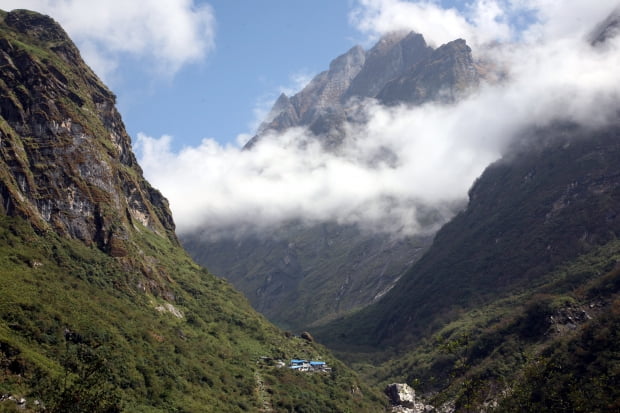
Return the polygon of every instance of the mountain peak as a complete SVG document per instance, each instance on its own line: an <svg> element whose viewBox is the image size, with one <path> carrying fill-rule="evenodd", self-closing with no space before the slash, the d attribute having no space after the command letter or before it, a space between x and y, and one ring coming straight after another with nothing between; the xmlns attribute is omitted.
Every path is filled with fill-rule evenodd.
<svg viewBox="0 0 620 413"><path fill-rule="evenodd" d="M330 63L329 72L337 72L350 69L354 71L363 65L365 58L365 51L361 46L357 45L350 49L344 54L339 56Z"/></svg>
<svg viewBox="0 0 620 413"><path fill-rule="evenodd" d="M407 70L423 61L428 57L432 50L426 43L423 36L417 33L399 31L386 34L367 52L365 65L353 81L348 91L343 97L343 102L353 97L376 97L390 80L403 75Z"/></svg>
<svg viewBox="0 0 620 413"><path fill-rule="evenodd" d="M328 70L314 77L302 91L285 100L280 97L256 135L246 145L246 149L250 148L268 131L282 131L294 126L305 126L328 147L337 147L342 140L342 126L351 110L350 99L376 98L383 104L419 104L431 101L452 102L478 85L480 77L472 56L471 50L464 39L457 39L436 49L428 46L423 36L417 32L397 31L385 34L368 52L360 46L354 47L331 62Z"/></svg>
<svg viewBox="0 0 620 413"><path fill-rule="evenodd" d="M620 31L620 7L618 7L613 11L611 12L607 18L598 25L595 29L591 35L591 44L595 46L599 44L605 43L609 39L615 37Z"/></svg>
<svg viewBox="0 0 620 413"><path fill-rule="evenodd" d="M38 231L52 230L64 236L80 240L88 245L94 245L114 256L127 256L133 232L142 227L177 242L174 233L174 224L165 198L145 181L131 148L131 142L120 115L115 107L115 97L82 60L78 50L62 28L50 17L24 10L18 10L5 14L0 26L0 63L3 67L0 89L0 130L2 159L0 169L3 178L0 184L1 211L5 214L27 218Z"/></svg>
<svg viewBox="0 0 620 413"><path fill-rule="evenodd" d="M446 103L453 102L479 84L480 76L474 62L471 49L463 39L456 39L433 50L422 60L412 65L406 73L389 81L382 90L378 93L377 98L384 104L392 105L401 103L420 104L431 101Z"/></svg>
<svg viewBox="0 0 620 413"><path fill-rule="evenodd" d="M51 17L31 11L22 9L16 9L7 13L4 20L7 26L11 27L12 29L29 37L43 42L68 42L72 43L69 37L62 27Z"/></svg>

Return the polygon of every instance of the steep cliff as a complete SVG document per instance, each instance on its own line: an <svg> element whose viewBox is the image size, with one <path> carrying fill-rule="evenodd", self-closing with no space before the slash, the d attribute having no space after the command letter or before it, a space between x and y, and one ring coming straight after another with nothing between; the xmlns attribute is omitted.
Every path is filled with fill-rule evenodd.
<svg viewBox="0 0 620 413"><path fill-rule="evenodd" d="M257 314L242 296L228 284L194 263L180 247L166 199L143 178L111 93L81 59L79 51L60 26L49 17L23 10L0 12L0 297L0 410L65 412L274 411L382 411L384 399L360 382L358 378L324 348L308 340L283 333ZM332 373L305 375L280 366L292 358L324 359L332 368Z"/></svg>
<svg viewBox="0 0 620 413"><path fill-rule="evenodd" d="M173 221L166 200L146 182L131 150L131 143L115 105L115 97L83 62L77 49L61 28L47 17L24 12L6 14L0 46L0 64L2 68L0 87L0 113L2 117L0 149L2 154L0 194L3 213L30 219L39 231L51 230L96 246L114 256L127 256L132 232L142 227L176 242ZM30 40L33 45L23 45L25 39Z"/></svg>

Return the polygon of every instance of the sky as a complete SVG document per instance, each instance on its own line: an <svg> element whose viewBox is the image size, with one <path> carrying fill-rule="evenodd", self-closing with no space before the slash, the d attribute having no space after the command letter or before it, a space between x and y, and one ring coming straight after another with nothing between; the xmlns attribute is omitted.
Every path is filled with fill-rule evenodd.
<svg viewBox="0 0 620 413"><path fill-rule="evenodd" d="M146 177L168 198L180 233L200 227L213 236L231 236L251 232L264 233L288 221L357 223L366 230L405 235L432 231L423 216L430 207L448 219L454 211L449 207L466 200L468 190L487 165L498 159L528 126L544 126L558 120L570 120L588 126L602 126L616 116L620 91L620 41L615 37L596 49L589 42L592 30L618 6L618 0L479 0L457 1L358 0L285 0L237 1L159 0L88 2L81 0L0 0L0 9L29 8L50 14L64 26L88 62L118 96L118 104ZM367 123L345 125L349 133L340 154L324 151L308 131L298 128L264 139L250 151L241 150L281 91L292 95L335 58L357 43L369 48L382 34L402 29L419 31L433 47L457 38L466 38L476 59L484 59L507 74L503 81L485 83L474 93L452 105L430 104L417 107L384 107L371 100L363 102ZM386 147L399 156L396 162L389 164L371 162Z"/></svg>
<svg viewBox="0 0 620 413"><path fill-rule="evenodd" d="M86 60L118 97L118 106L130 135L134 137L140 132L155 136L167 134L175 137L174 146L195 145L207 137L225 143L236 143L239 134L251 134L280 92L299 89L312 76L327 68L330 60L366 38L348 23L349 0L217 0L213 1L191 0L108 0L95 3L87 0L0 0L0 9L27 8L46 13L58 20L77 44ZM125 43L128 38L135 41L133 48ZM188 33L179 33L180 27L185 27Z"/></svg>

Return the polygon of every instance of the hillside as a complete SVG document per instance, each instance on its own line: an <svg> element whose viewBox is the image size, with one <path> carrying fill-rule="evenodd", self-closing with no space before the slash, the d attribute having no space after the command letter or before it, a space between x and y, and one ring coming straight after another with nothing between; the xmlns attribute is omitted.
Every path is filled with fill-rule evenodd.
<svg viewBox="0 0 620 413"><path fill-rule="evenodd" d="M208 228L195 228L180 235L182 243L193 258L226 278L248 297L254 308L282 327L300 331L323 323L339 315L367 306L387 292L405 271L426 251L432 240L434 230L446 221L461 205L438 208L412 201L409 209L418 211L418 219L425 222L428 229L414 236L404 236L373 230L366 230L355 224L344 224L331 220L304 222L281 222L260 232L239 235L239 228L230 228L230 236L211 237ZM364 123L357 118L361 99L372 99L384 105L438 103L451 103L475 89L479 83L478 67L465 40L455 40L435 49L427 45L422 35L415 33L399 32L383 36L369 51L357 46L332 61L328 69L314 77L301 91L290 97L281 95L257 134L244 148L249 151L262 141L295 127L307 128L312 134L312 139L318 142L328 151L336 154L347 141L356 139L346 134L345 122ZM380 156L397 159L398 155L385 150Z"/></svg>
<svg viewBox="0 0 620 413"><path fill-rule="evenodd" d="M255 309L283 328L300 331L353 309L360 308L376 300L391 288L398 277L423 254L432 239L430 235L402 239L362 232L354 225L339 225L335 223L325 223L321 225L311 226L291 224L278 229L270 234L252 235L230 240L224 239L213 242L198 235L183 235L183 245L197 262L212 262L210 267L213 271L226 277L245 294Z"/></svg>
<svg viewBox="0 0 620 413"><path fill-rule="evenodd" d="M174 231L174 223L165 198L144 180L111 92L82 61L79 52L60 26L48 17L24 10L0 13L0 280L0 381L0 411L94 412L299 411L382 411L385 401L319 344L280 331L253 310L242 295L225 282L194 263L181 248ZM292 358L320 359L332 366L330 373L302 374L275 365L278 360L287 362Z"/></svg>
<svg viewBox="0 0 620 413"><path fill-rule="evenodd" d="M616 386L620 377L614 367L620 359L615 333L619 295L618 273L620 219L616 210L620 200L620 170L615 160L620 156L620 127L616 124L594 129L568 124L557 124L550 127L533 129L502 159L489 167L470 190L468 207L437 233L432 247L379 302L350 317L343 318L315 331L320 340L345 355L378 381L403 381L416 384L420 390L434 395L433 405L451 402L458 412L497 404L498 411L541 411L562 411L561 403L577 411L615 411L620 396ZM380 369L370 369L364 365L372 359L383 365Z"/></svg>

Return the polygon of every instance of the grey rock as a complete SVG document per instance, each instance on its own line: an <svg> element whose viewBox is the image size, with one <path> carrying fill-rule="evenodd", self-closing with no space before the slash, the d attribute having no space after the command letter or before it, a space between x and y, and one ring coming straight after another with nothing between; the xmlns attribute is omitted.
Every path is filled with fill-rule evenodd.
<svg viewBox="0 0 620 413"><path fill-rule="evenodd" d="M0 168L7 173L0 185L0 213L30 218L38 231L52 231L97 247L115 257L127 256L127 244L135 227L141 225L177 243L172 217L166 199L145 181L131 148L131 142L120 115L115 107L115 97L82 60L78 50L59 25L50 18L23 10L15 10L6 15L6 23L17 31L25 33L46 42L52 41L56 44L48 50L67 64L60 64L58 59L40 59L5 38L0 45L0 115L7 122L0 133Z"/></svg>
<svg viewBox="0 0 620 413"><path fill-rule="evenodd" d="M408 385L403 383L392 383L386 387L385 392L388 396L392 405L391 412L404 413L425 413L434 412L435 408L431 405L427 405L419 401L416 401L414 389Z"/></svg>
<svg viewBox="0 0 620 413"><path fill-rule="evenodd" d="M415 398L415 392L413 388L406 384L402 383L393 383L386 386L385 392L388 396L392 404L410 408L414 406Z"/></svg>
<svg viewBox="0 0 620 413"><path fill-rule="evenodd" d="M245 145L248 150L270 132L282 132L291 127L305 126L329 149L336 149L344 138L344 122L355 119L359 99L376 98L382 103L392 105L403 103L416 105L432 101L447 103L453 102L479 85L480 74L465 40L459 39L434 49L427 45L422 35L414 32L396 32L384 36L368 52L357 46L332 61L328 70L317 75L302 91L291 97L281 95L274 105L268 117L259 128L257 134Z"/></svg>

